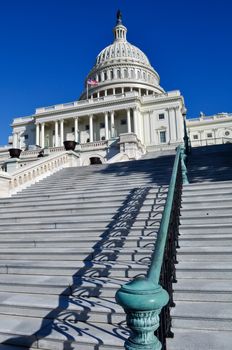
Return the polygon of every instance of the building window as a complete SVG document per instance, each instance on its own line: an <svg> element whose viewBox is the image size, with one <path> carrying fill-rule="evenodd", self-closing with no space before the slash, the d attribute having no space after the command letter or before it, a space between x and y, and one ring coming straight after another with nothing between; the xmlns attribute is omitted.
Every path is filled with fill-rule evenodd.
<svg viewBox="0 0 232 350"><path fill-rule="evenodd" d="M230 134L230 132L229 131L225 131L225 136L229 136Z"/></svg>
<svg viewBox="0 0 232 350"><path fill-rule="evenodd" d="M213 134L212 136L212 133L207 133L207 138L212 138Z"/></svg>
<svg viewBox="0 0 232 350"><path fill-rule="evenodd" d="M198 139L198 135L193 135L193 139L196 140Z"/></svg>
<svg viewBox="0 0 232 350"><path fill-rule="evenodd" d="M26 133L24 136L25 141L26 140L28 139L28 135Z"/></svg>
<svg viewBox="0 0 232 350"><path fill-rule="evenodd" d="M88 139L87 137L86 143L89 143L90 141L89 137Z"/></svg>
<svg viewBox="0 0 232 350"><path fill-rule="evenodd" d="M72 132L76 131L75 130L74 126L73 128L72 126Z"/></svg>
<svg viewBox="0 0 232 350"><path fill-rule="evenodd" d="M85 129L86 131L89 130L89 125L85 125Z"/></svg>
<svg viewBox="0 0 232 350"><path fill-rule="evenodd" d="M104 141L105 140L105 136L102 136L101 139L102 140Z"/></svg>
<svg viewBox="0 0 232 350"><path fill-rule="evenodd" d="M103 122L100 123L100 128L105 128L105 123Z"/></svg>
<svg viewBox="0 0 232 350"><path fill-rule="evenodd" d="M165 117L164 113L160 113L162 114L159 114L158 118L160 119L158 120L162 120L166 118Z"/></svg>
<svg viewBox="0 0 232 350"><path fill-rule="evenodd" d="M160 143L166 143L166 131L160 131Z"/></svg>
<svg viewBox="0 0 232 350"><path fill-rule="evenodd" d="M122 119L120 122L121 125L126 125L127 124L126 119Z"/></svg>

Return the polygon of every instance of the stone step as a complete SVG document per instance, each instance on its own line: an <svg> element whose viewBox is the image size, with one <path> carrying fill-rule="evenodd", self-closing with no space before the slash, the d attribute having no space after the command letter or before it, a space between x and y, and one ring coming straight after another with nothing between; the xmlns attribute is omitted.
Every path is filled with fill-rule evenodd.
<svg viewBox="0 0 232 350"><path fill-rule="evenodd" d="M179 302L184 301L192 302L196 301L203 302L210 302L221 303L219 302L231 303L232 301L232 296L231 292L214 292L216 293L210 292L205 292L207 293L196 291L175 291L175 288L174 290L174 300Z"/></svg>
<svg viewBox="0 0 232 350"><path fill-rule="evenodd" d="M30 275L2 274L0 282L0 292L28 293L33 294L65 295L72 295L78 297L99 297L114 298L116 292L122 285L128 281L128 278L100 277L90 277L86 276L82 277L74 276L58 276L40 275Z"/></svg>
<svg viewBox="0 0 232 350"><path fill-rule="evenodd" d="M221 195L232 195L232 186L226 188L222 187L214 186L217 187L212 190L212 188L208 187L200 189L195 189L191 191L184 191L183 194L183 198L189 197L204 196L208 196L209 194L210 198L213 198L214 196Z"/></svg>
<svg viewBox="0 0 232 350"><path fill-rule="evenodd" d="M53 247L49 248L48 247L38 248L2 248L1 251L0 260L13 259L21 260L19 259L42 260L68 260L77 261L85 259L90 261L93 259L97 259L103 261L113 260L117 259L121 261L138 261L141 259L150 259L151 254L153 247L133 249L133 248L124 248L119 247L108 249L110 248L105 248L101 249L97 248L96 250L87 248L58 248L54 249Z"/></svg>
<svg viewBox="0 0 232 350"><path fill-rule="evenodd" d="M101 298L101 296L97 297L86 298L60 295L60 296L46 294L46 296L38 294L4 292L0 292L0 314L33 317L37 317L51 320L59 317L60 320L64 320L67 314L75 314L75 318L79 321L93 321L99 323L109 323L107 324L119 323L125 321L125 314L122 308L111 298Z"/></svg>
<svg viewBox="0 0 232 350"><path fill-rule="evenodd" d="M2 248L14 248L18 247L27 248L40 248L59 247L68 248L66 247L80 248L93 247L102 237L96 236L91 239L91 237L75 237L76 235L70 237L66 235L65 238L55 238L53 239L45 237L41 238L42 237L38 236L33 239L30 234L30 239L24 236L25 237L15 239L15 238L10 239L8 238L2 239L0 235L0 244ZM122 237L109 237L101 242L101 246L106 248L115 247L145 247L150 246L155 244L155 238L153 234L152 236L148 237L143 237L137 236L131 237L127 237L125 241L122 240Z"/></svg>
<svg viewBox="0 0 232 350"><path fill-rule="evenodd" d="M203 217L208 217L206 216L212 217L219 216L228 215L232 216L232 204L231 207L225 206L227 207L218 207L218 206L209 208L211 207L206 208L204 207L198 208L198 206L195 206L191 208L185 208L184 204L181 210L181 216L185 218L198 217L202 218Z"/></svg>
<svg viewBox="0 0 232 350"><path fill-rule="evenodd" d="M118 179L110 180L107 177L103 179L99 180L94 178L92 180L88 179L80 181L77 179L75 179L75 182L70 184L70 182L66 184L63 180L49 185L43 182L39 182L36 186L32 186L25 189L23 193L36 193L40 191L44 191L45 190L49 192L53 192L63 190L69 192L76 191L74 192L83 191L90 191L97 183L99 191L109 190L114 187L119 190L121 189L134 187L147 186L158 187L159 184L156 182L154 183L153 179L168 179L170 175L163 175L163 172L157 174L153 174L153 178L150 175L146 178L140 177L142 178L131 178L123 179L119 183ZM168 185L164 185L161 187L165 187Z"/></svg>
<svg viewBox="0 0 232 350"><path fill-rule="evenodd" d="M185 320L192 320L198 322L198 329L212 329L221 331L226 330L231 331L232 313L232 304L223 302L218 303L203 301L205 302L197 301L176 301L176 307L172 309L171 313L173 322L173 327L183 327L182 323ZM189 327L189 322L186 322L186 326ZM179 323L180 320L181 326Z"/></svg>
<svg viewBox="0 0 232 350"><path fill-rule="evenodd" d="M180 217L180 223L186 225L202 224L207 225L208 223L211 224L222 224L220 225L227 224L232 224L232 215L230 214L226 215L219 214L218 216L214 215L210 216L210 215L202 217L194 216L189 217L183 216Z"/></svg>
<svg viewBox="0 0 232 350"><path fill-rule="evenodd" d="M195 194L189 195L185 195L187 196L182 195L182 201L183 203L188 202L194 203L197 202L205 202L212 201L216 202L225 200L226 201L232 201L232 193L215 194L213 191L213 193L211 192L206 195L202 195L198 194L194 195Z"/></svg>
<svg viewBox="0 0 232 350"><path fill-rule="evenodd" d="M190 326L188 329L186 325L190 322L183 319L183 328L178 328L176 327L171 330L174 331L174 339L167 339L167 346L168 350L220 350L229 350L231 346L231 331L220 330L220 332L215 332L211 330L194 329ZM197 322L193 323L197 326ZM198 327L200 328L200 323Z"/></svg>
<svg viewBox="0 0 232 350"><path fill-rule="evenodd" d="M231 293L232 289L232 285L231 280L225 279L219 279L221 280L213 279L209 279L193 278L195 279L187 278L178 278L178 282L174 284L175 292L191 292L212 293L210 292L218 293L222 292L223 293Z"/></svg>
<svg viewBox="0 0 232 350"><path fill-rule="evenodd" d="M207 188L207 189L209 188L212 190L216 189L215 188L215 182L206 182L202 183L192 183L185 185L183 185L183 189L186 194L188 191L192 191L199 190ZM231 188L232 186L232 181L230 180L228 181L222 181L217 183L216 187L219 188Z"/></svg>
<svg viewBox="0 0 232 350"><path fill-rule="evenodd" d="M27 347L26 349L61 350L65 348L69 349L78 350L82 349L89 350L95 348L107 350L118 349L123 350L125 346L123 346L125 339L128 335L127 329L123 326L104 324L104 325L93 322L88 322L88 325L84 322L73 323L73 319L72 314L63 321L58 319L52 321L48 319L44 319L41 324L41 319L37 318L7 315L0 315L1 330L0 337L1 343Z"/></svg>
<svg viewBox="0 0 232 350"><path fill-rule="evenodd" d="M212 235L210 238L201 238L203 237L195 238L190 238L186 239L186 237L179 239L179 243L180 247L203 247L204 245L209 246L219 246L217 245L223 246L227 246L231 244L232 242L232 233L229 238L224 235L221 236L223 237L213 238L212 239Z"/></svg>
<svg viewBox="0 0 232 350"><path fill-rule="evenodd" d="M199 209L199 208L208 209L206 208L212 209L231 208L232 210L232 200L228 199L228 200L222 198L221 200L217 200L216 202L212 200L211 201L206 199L204 200L206 201L196 201L192 202L191 199L188 201L186 200L182 202L182 210Z"/></svg>
<svg viewBox="0 0 232 350"><path fill-rule="evenodd" d="M85 220L81 221L75 220L75 218L68 220L63 220L59 221L57 217L56 221L43 220L45 222L36 221L32 219L27 221L28 220L24 220L17 222L10 222L10 220L4 223L0 221L0 231L21 231L25 228L26 230L30 230L35 229L35 230L42 229L59 229L66 228L72 229L76 228L77 229L88 229L97 228L102 230L102 232L107 231L108 233L110 221L104 220L96 220L92 219L91 221L86 222ZM142 230L147 228L151 228L158 229L161 219L154 220L145 222L144 220L136 219L137 220L133 223L133 229L137 228ZM115 220L115 218L112 218L113 223Z"/></svg>
<svg viewBox="0 0 232 350"><path fill-rule="evenodd" d="M95 237L97 236L102 238L111 237L124 237L129 235L130 237L139 236L143 237L156 236L158 231L158 228L149 228L133 227L135 228L121 227L116 225L115 227L111 227L106 229L92 227L88 228L52 228L47 229L45 228L36 229L36 228L29 229L21 227L21 229L14 230L0 231L0 239L15 239L19 238L23 239L33 238L33 240L36 238L46 238L54 240L54 237L60 238L64 236L68 238L75 237Z"/></svg>
<svg viewBox="0 0 232 350"><path fill-rule="evenodd" d="M179 228L179 230L182 235L189 234L194 234L192 235L199 234L203 235L208 234L222 234L231 233L232 231L232 225L230 224L222 224L224 225L219 224L215 224L207 223L207 225L199 224L186 225L182 224L181 225Z"/></svg>
<svg viewBox="0 0 232 350"><path fill-rule="evenodd" d="M0 273L3 274L28 275L40 275L63 276L73 276L71 275L79 276L86 275L84 276L105 277L116 277L129 278L145 274L147 270L149 262L147 261L138 262L118 261L98 261L93 259L91 262L86 260L82 261L44 260L16 259L12 260L6 259L0 261Z"/></svg>
<svg viewBox="0 0 232 350"><path fill-rule="evenodd" d="M40 209L37 207L32 208L28 207L25 211L25 208L5 208L4 211L0 209L0 214L5 215L0 219L3 220L8 218L17 219L36 217L44 218L45 217L54 217L58 216L60 217L64 217L74 216L74 217L90 215L92 217L96 216L100 218L102 214L103 215L108 214L115 215L121 211L122 206L107 206L86 208L78 207L73 205L68 207L57 209L53 207L43 208ZM138 209L140 217L145 217L146 219L151 211L151 217L153 217L157 214L162 214L163 204L162 206L158 205L143 205L143 208ZM125 207L123 210L125 211Z"/></svg>
<svg viewBox="0 0 232 350"><path fill-rule="evenodd" d="M167 186L163 189L159 187L155 186L154 187L145 185L137 186L132 185L131 188L127 186L121 189L120 188L115 191L115 185L110 188L105 188L94 190L92 186L89 190L80 189L79 191L74 191L73 187L70 191L63 190L61 186L59 190L50 191L46 189L44 190L39 190L35 192L28 192L23 191L17 194L17 196L11 197L15 199L30 198L37 196L38 198L43 197L55 197L57 198L61 196L65 198L70 197L70 198L80 196L87 198L91 197L95 197L110 196L112 197L120 195L131 194L133 193L135 189L147 189L150 194L163 194L167 193ZM97 182L96 185L97 187Z"/></svg>

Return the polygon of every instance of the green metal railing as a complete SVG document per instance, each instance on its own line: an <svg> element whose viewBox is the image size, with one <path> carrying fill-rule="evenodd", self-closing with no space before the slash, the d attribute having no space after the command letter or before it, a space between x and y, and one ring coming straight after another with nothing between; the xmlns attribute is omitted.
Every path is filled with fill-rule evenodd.
<svg viewBox="0 0 232 350"><path fill-rule="evenodd" d="M176 282L175 270L176 256L176 248L178 248L179 222L182 186L183 183L188 183L187 175L187 171L185 163L186 159L186 150L184 145L180 145L177 150L170 183L166 202L156 243L152 258L150 267L146 277L138 277L122 286L116 293L116 300L124 309L126 313L127 324L131 331L131 336L125 341L125 349L129 350L142 349L157 350L166 349L166 338L172 336L171 325L170 308L174 306L172 282Z"/></svg>

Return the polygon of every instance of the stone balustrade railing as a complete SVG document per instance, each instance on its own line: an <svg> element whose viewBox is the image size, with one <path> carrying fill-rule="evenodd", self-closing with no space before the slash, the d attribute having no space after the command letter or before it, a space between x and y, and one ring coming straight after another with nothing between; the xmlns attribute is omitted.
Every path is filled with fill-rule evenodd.
<svg viewBox="0 0 232 350"><path fill-rule="evenodd" d="M107 147L108 147L108 141L104 140L100 141L97 141L91 142L80 144L80 150L83 151L88 150L103 149Z"/></svg>
<svg viewBox="0 0 232 350"><path fill-rule="evenodd" d="M56 154L41 158L37 161L23 167L17 168L19 161L18 159L10 159L7 165L12 170L7 172L1 171L0 174L0 197L8 197L48 176L61 169L66 167L77 166L79 165L79 155L72 151L63 151L62 153ZM12 171L13 167L17 170Z"/></svg>

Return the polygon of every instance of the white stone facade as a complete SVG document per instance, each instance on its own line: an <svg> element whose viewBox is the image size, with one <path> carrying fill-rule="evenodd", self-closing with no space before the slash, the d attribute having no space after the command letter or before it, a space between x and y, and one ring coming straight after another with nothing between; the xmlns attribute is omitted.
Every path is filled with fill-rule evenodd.
<svg viewBox="0 0 232 350"><path fill-rule="evenodd" d="M202 112L199 118L195 118L187 120L187 128L191 143L192 147L196 147L210 145L226 143L232 143L232 113L220 113L209 116L205 116Z"/></svg>

